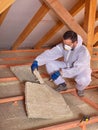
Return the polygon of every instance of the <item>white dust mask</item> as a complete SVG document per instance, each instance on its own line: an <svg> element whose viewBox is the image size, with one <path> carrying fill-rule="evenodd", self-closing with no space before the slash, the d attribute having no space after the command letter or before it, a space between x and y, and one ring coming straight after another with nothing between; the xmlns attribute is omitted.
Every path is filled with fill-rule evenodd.
<svg viewBox="0 0 98 130"><path fill-rule="evenodd" d="M68 51L72 49L72 47L65 44L64 47L65 50L69 50Z"/></svg>

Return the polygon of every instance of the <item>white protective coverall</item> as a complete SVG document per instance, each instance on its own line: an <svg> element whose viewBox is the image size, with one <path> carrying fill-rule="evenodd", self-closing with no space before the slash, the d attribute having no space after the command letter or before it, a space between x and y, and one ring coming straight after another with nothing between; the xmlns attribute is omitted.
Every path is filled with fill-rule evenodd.
<svg viewBox="0 0 98 130"><path fill-rule="evenodd" d="M62 69L62 76L60 76L53 82L57 85L58 85L65 82L64 77L67 78L74 78L77 84L76 87L78 90L82 90L90 84L91 80L91 73L90 62L90 58L91 58L89 53L87 49L83 44L82 46L82 41L83 41L80 35L78 35L78 41L77 45L74 49L69 51L64 49L63 47L63 43L61 43L58 45L49 50L47 50L38 56L35 60L39 61L38 62L38 66L45 65L46 65L46 67L48 74L52 74L52 73L61 69ZM64 59L64 61L59 61L56 59L63 57Z"/></svg>

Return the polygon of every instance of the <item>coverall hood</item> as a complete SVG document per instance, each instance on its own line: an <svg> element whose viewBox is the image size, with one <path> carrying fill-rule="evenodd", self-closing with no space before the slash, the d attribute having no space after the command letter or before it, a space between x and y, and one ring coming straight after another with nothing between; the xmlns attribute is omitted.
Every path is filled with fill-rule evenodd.
<svg viewBox="0 0 98 130"><path fill-rule="evenodd" d="M76 49L82 45L83 41L82 37L79 35L77 35L77 39L79 39L77 41L78 43L75 49Z"/></svg>

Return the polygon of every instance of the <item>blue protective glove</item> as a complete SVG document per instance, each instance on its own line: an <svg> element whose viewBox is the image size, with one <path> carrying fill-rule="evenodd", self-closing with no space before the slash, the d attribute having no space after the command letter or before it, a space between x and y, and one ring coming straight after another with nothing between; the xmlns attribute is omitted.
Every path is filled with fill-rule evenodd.
<svg viewBox="0 0 98 130"><path fill-rule="evenodd" d="M60 72L58 71L55 72L51 75L51 79L54 81L55 80L60 76Z"/></svg>
<svg viewBox="0 0 98 130"><path fill-rule="evenodd" d="M38 61L35 60L35 62L34 60L31 66L31 70L34 71L36 69L38 69Z"/></svg>

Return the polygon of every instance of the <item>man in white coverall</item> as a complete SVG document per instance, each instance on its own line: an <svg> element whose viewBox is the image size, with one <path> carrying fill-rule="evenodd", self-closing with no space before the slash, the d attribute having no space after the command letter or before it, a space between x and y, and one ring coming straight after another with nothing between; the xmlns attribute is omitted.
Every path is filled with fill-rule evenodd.
<svg viewBox="0 0 98 130"><path fill-rule="evenodd" d="M36 58L33 62L31 66L31 70L33 71L36 69L38 69L38 66L46 65L46 69L51 78L57 86L56 91L62 91L67 90L67 87L66 82L64 78L74 78L77 84L76 83L77 94L80 96L84 96L84 89L90 84L91 80L91 76L90 59L90 55L87 49L83 44L82 46L82 40L81 36L72 31L68 31L64 33L63 38L63 42L57 45L51 49L49 50L47 50L38 56ZM62 56L64 60L62 61L56 60L59 58L61 58Z"/></svg>

